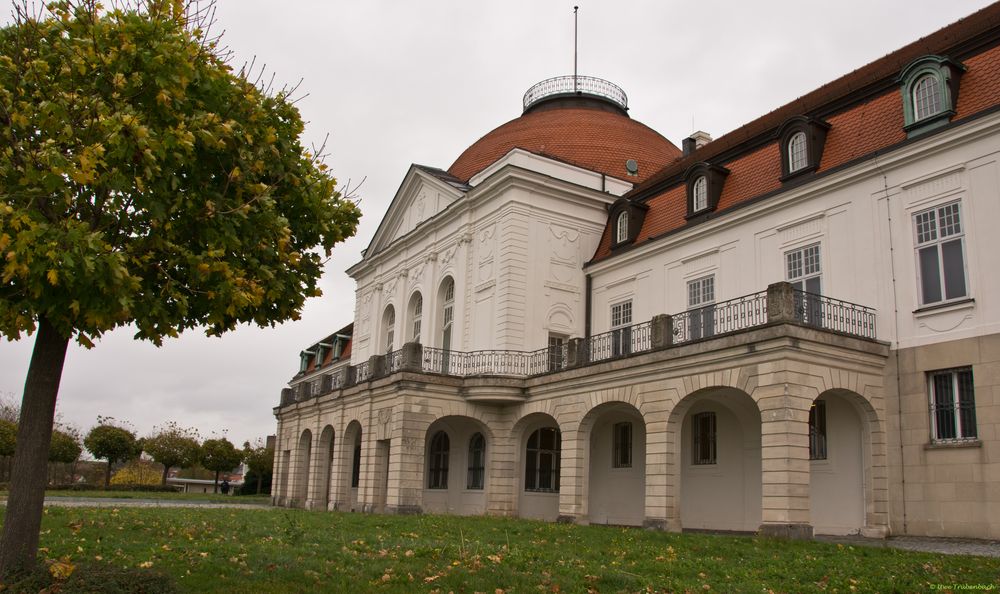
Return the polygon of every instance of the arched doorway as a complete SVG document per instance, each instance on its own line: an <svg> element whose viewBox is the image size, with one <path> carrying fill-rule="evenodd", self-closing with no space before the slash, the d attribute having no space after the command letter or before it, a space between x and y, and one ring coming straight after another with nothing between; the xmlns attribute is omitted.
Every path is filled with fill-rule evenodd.
<svg viewBox="0 0 1000 594"><path fill-rule="evenodd" d="M559 514L559 499L562 439L558 423L549 415L542 413L535 413L520 420L515 426L514 433L519 453L518 494L518 516L526 518L532 518L555 521Z"/></svg>
<svg viewBox="0 0 1000 594"><path fill-rule="evenodd" d="M645 423L641 414L634 406L619 401L600 405L588 412L581 424L581 430L590 432L586 503L590 523L641 526L645 518L645 484L646 432Z"/></svg>
<svg viewBox="0 0 1000 594"><path fill-rule="evenodd" d="M816 534L846 535L860 533L865 526L865 497L866 491L864 462L869 432L865 430L861 412L858 408L861 396L841 390L832 390L823 393L813 402L809 416L810 446L810 521Z"/></svg>
<svg viewBox="0 0 1000 594"><path fill-rule="evenodd" d="M301 506L305 505L308 495L310 476L311 453L312 447L312 435L310 430L306 429L301 433L297 449L298 458L296 472L298 481L295 481L294 505Z"/></svg>
<svg viewBox="0 0 1000 594"><path fill-rule="evenodd" d="M340 479L339 483L340 487L337 499L337 508L346 511L359 511L358 500L358 490L360 485L362 442L362 429L359 421L351 421L345 429L341 441L342 445L337 465Z"/></svg>
<svg viewBox="0 0 1000 594"><path fill-rule="evenodd" d="M332 479L335 466L334 447L334 428L328 424L323 430L320 436L317 454L318 488L314 507L320 509L327 509L334 494L331 493Z"/></svg>
<svg viewBox="0 0 1000 594"><path fill-rule="evenodd" d="M686 529L756 531L761 522L762 510L761 417L757 404L744 392L726 386L700 390L684 398L675 408L669 421L675 434L680 436L679 443L675 443L675 459L680 471L680 525Z"/></svg>
<svg viewBox="0 0 1000 594"><path fill-rule="evenodd" d="M448 416L439 419L430 425L426 432L423 507L426 512L466 515L476 515L485 513L489 487L488 475L489 459L493 449L491 434L486 426L478 420L463 416Z"/></svg>

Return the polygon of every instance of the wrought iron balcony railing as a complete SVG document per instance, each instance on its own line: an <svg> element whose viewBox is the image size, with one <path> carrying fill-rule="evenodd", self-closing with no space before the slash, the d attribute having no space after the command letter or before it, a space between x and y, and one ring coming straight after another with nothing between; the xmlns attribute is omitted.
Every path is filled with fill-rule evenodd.
<svg viewBox="0 0 1000 594"><path fill-rule="evenodd" d="M583 94L595 96L608 100L627 110L627 95L619 86L606 80L594 77L584 76L565 75L546 79L530 87L523 97L523 107L525 111L532 105L543 99L559 95L570 95Z"/></svg>
<svg viewBox="0 0 1000 594"><path fill-rule="evenodd" d="M632 356L677 345L705 340L775 323L793 323L872 340L876 339L876 312L870 308L821 295L799 291L787 283L776 283L763 291L671 315L656 316L651 320L534 351L484 350L465 352L426 347L414 343L382 356L377 356L324 377L300 384L282 393L282 405L390 375L400 371L410 371L458 377L478 376L528 378L573 367L579 367Z"/></svg>

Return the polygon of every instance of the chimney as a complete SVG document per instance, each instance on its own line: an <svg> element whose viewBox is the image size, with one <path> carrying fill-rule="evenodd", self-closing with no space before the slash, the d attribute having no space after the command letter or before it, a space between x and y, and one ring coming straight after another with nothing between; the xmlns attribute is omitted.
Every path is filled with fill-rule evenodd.
<svg viewBox="0 0 1000 594"><path fill-rule="evenodd" d="M712 137L707 133L703 131L696 131L687 138L683 140L682 145L683 155L686 156L712 141Z"/></svg>

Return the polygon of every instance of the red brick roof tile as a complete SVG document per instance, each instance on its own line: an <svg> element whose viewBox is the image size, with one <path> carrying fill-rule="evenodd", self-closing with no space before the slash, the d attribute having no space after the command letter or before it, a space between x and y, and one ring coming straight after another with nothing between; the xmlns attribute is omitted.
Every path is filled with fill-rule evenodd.
<svg viewBox="0 0 1000 594"><path fill-rule="evenodd" d="M776 139L723 163L713 158L763 134L771 133L790 117L820 110L825 104L841 100L852 92L867 85L895 77L913 60L926 54L940 54L971 38L1000 26L1000 2L880 59L720 138L661 170L631 192L630 196L642 195L645 190L664 180L677 177L693 163L710 160L730 169L716 210L721 211L780 188L780 155ZM894 84L892 90L884 91L826 118L830 126L818 173L825 172L878 150L890 147L906 139L901 93ZM995 46L962 60L967 69L960 81L959 100L954 121L959 121L1000 104L1000 47ZM649 209L635 244L641 243L687 225L686 214L686 187L679 181L664 191L645 200ZM592 261L610 257L610 227L606 228Z"/></svg>
<svg viewBox="0 0 1000 594"><path fill-rule="evenodd" d="M629 179L625 167L626 159L638 160L639 172L636 181L641 182L678 157L681 151L671 142L649 127L624 115L604 110L584 107L562 107L555 109L532 111L502 125L482 137L463 152L447 171L465 182L515 148L519 148L622 179Z"/></svg>

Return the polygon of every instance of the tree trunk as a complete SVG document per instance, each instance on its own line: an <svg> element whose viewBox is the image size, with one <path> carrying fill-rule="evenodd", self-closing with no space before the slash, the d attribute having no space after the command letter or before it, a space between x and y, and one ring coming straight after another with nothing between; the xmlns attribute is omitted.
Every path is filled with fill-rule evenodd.
<svg viewBox="0 0 1000 594"><path fill-rule="evenodd" d="M28 569L36 561L46 482L47 463L53 426L55 406L69 339L61 335L45 318L41 316L24 388L12 473L0 546L0 576L22 569Z"/></svg>
<svg viewBox="0 0 1000 594"><path fill-rule="evenodd" d="M258 473L256 479L256 495L260 495L262 491L262 474Z"/></svg>
<svg viewBox="0 0 1000 594"><path fill-rule="evenodd" d="M108 489L110 485L112 461L109 457L106 467L105 474L104 489Z"/></svg>
<svg viewBox="0 0 1000 594"><path fill-rule="evenodd" d="M218 482L220 471L216 470L218 471L215 471L215 475L213 493L214 494L218 493Z"/></svg>
<svg viewBox="0 0 1000 594"><path fill-rule="evenodd" d="M167 483L168 474L169 470L169 466L164 465L164 469L162 475L161 486L165 486Z"/></svg>

